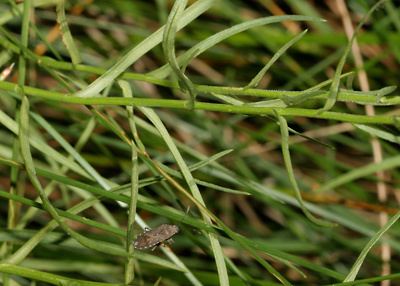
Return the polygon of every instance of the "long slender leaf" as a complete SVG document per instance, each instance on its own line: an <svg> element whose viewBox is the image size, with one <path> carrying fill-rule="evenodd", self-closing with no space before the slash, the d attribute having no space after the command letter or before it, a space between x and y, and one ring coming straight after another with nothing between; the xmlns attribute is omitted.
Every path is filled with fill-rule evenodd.
<svg viewBox="0 0 400 286"><path fill-rule="evenodd" d="M306 216L312 221L317 224L322 226L326 226L330 227L335 226L335 224L322 220L313 216L308 210L302 199L300 190L296 181L291 161L290 156L289 150L288 133L288 128L286 120L283 116L278 115L279 122L281 131L281 141L282 151L283 157L288 174L290 182L293 188L300 207Z"/></svg>
<svg viewBox="0 0 400 286"><path fill-rule="evenodd" d="M359 256L353 265L350 271L346 277L343 282L347 282L354 281L366 257L368 253L372 248L389 229L391 227L395 224L400 217L400 212L399 212L389 220L378 232L374 235L363 249Z"/></svg>
<svg viewBox="0 0 400 286"><path fill-rule="evenodd" d="M81 62L81 58L79 52L79 51L69 29L65 13L65 0L59 0L59 2L57 5L57 22L59 23L60 29L62 35L63 41L71 57L71 58L73 64L78 64Z"/></svg>
<svg viewBox="0 0 400 286"><path fill-rule="evenodd" d="M164 29L164 27L162 27L131 50L101 76L84 89L76 93L77 96L82 97L91 97L96 95L103 90L106 86L111 85L116 78L148 51L161 42ZM181 29L187 25L211 7L214 1L212 0L199 0L188 8L183 14L178 23L177 30Z"/></svg>
<svg viewBox="0 0 400 286"><path fill-rule="evenodd" d="M336 68L334 78L333 76L333 81L330 88L329 95L324 106L321 110L325 112L329 110L333 107L336 102L339 93L340 83L340 76L349 53L350 53L353 44L356 39L358 33L361 28L365 23L373 12L386 0L381 0L376 3L368 12L360 22L356 28L350 40L347 45L345 50Z"/></svg>

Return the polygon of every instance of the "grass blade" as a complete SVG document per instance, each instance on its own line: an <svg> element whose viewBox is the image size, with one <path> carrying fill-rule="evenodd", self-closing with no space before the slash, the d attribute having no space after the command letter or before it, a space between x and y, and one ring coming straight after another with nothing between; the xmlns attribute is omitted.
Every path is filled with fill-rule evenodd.
<svg viewBox="0 0 400 286"><path fill-rule="evenodd" d="M400 217L400 212L399 212L391 218L375 235L371 238L367 244L363 249L359 256L353 265L350 271L346 277L343 282L349 282L354 281L366 257L368 253L372 248L380 239L390 227L394 225Z"/></svg>
<svg viewBox="0 0 400 286"><path fill-rule="evenodd" d="M307 217L309 219L317 225L330 227L335 226L335 224L317 218L310 213L305 205L301 196L301 193L296 180L295 177L290 157L289 146L289 135L287 123L284 117L277 114L279 121L281 131L281 135L282 153L286 168L287 172L288 172L289 180L292 186L299 204L299 205L303 212Z"/></svg>
<svg viewBox="0 0 400 286"><path fill-rule="evenodd" d="M36 169L35 169L31 153L28 139L29 121L29 102L27 97L23 95L21 109L20 133L19 135L21 150L21 154L24 161L27 173L32 184L38 193L43 203L44 207L55 220L62 229L84 246L99 251L113 255L126 256L127 254L123 248L109 243L103 243L89 239L72 230L61 218L47 197L36 175Z"/></svg>
<svg viewBox="0 0 400 286"><path fill-rule="evenodd" d="M114 283L104 283L81 280L69 278L62 276L46 272L44 272L25 267L8 264L4 263L0 263L0 272L19 276L28 278L34 280L40 281L48 283L55 285L70 285L93 286L124 286L124 284Z"/></svg>
<svg viewBox="0 0 400 286"><path fill-rule="evenodd" d="M355 124L354 126L363 131L366 132L371 135L385 140L390 142L400 144L400 136L395 136L394 134L384 131L380 129L365 125L359 124Z"/></svg>
<svg viewBox="0 0 400 286"><path fill-rule="evenodd" d="M186 1L179 0L175 1L174 5L171 11L166 24L163 36L163 41L162 43L164 54L168 63L176 76L178 77L181 87L188 92L190 97L188 103L188 108L193 110L196 94L196 92L193 84L190 80L179 67L176 57L175 52L175 35L177 31L178 21L182 14L186 5Z"/></svg>
<svg viewBox="0 0 400 286"><path fill-rule="evenodd" d="M277 23L288 20L295 21L323 21L322 19L313 17L297 15L285 15L283 16L277 16L265 17L257 19L247 21L233 26L227 29L217 33L211 36L195 45L187 51L182 55L177 58L179 66L181 66L202 53L226 39L240 33L250 29L269 24ZM173 71L169 65L165 65L149 73L149 75L159 78L165 78Z"/></svg>
<svg viewBox="0 0 400 286"><path fill-rule="evenodd" d="M348 43L344 52L336 68L334 76L333 81L330 88L329 95L324 106L321 110L322 113L329 110L333 107L336 102L339 91L340 85L340 77L342 73L343 68L349 53L350 53L353 44L361 28L365 23L373 12L386 0L381 0L374 5L363 18L358 25L355 30L353 35Z"/></svg>
<svg viewBox="0 0 400 286"><path fill-rule="evenodd" d="M195 199L199 201L201 205L205 205L200 192L190 171L179 151L169 134L167 130L159 118L153 110L146 108L139 108L145 114L158 130L161 136L169 148L175 159L182 173L187 184ZM214 255L219 276L220 285L229 285L229 280L223 253L219 242L215 234L209 233L208 235ZM201 209L201 211L203 218L206 223L211 224L211 219L208 214Z"/></svg>
<svg viewBox="0 0 400 286"><path fill-rule="evenodd" d="M126 236L126 249L130 256L127 261L125 267L125 283L128 284L133 283L134 279L134 275L135 269L134 270L135 260L134 262L135 249L133 244L135 236L134 233L134 226L136 214L136 210L139 191L139 181L138 160L138 156L135 144L131 140L131 159L132 163L131 172L131 176L130 197L128 213L128 224ZM134 121L134 115L132 107L127 107L128 117L131 129L133 139L136 135L137 130ZM132 97L132 93L128 82L124 81L119 81L119 84L122 90L125 97Z"/></svg>
<svg viewBox="0 0 400 286"><path fill-rule="evenodd" d="M31 116L56 140L57 140L64 149L81 165L83 169L95 179L103 188L108 189L110 188L109 184L105 181L91 165L67 142L51 125L47 123L45 119L38 114L32 113Z"/></svg>
<svg viewBox="0 0 400 286"><path fill-rule="evenodd" d="M73 64L79 64L81 61L81 59L79 51L71 34L66 17L65 12L65 0L59 0L59 2L56 9L57 15L57 21L59 25L63 41L70 55Z"/></svg>
<svg viewBox="0 0 400 286"><path fill-rule="evenodd" d="M324 192L338 187L344 184L351 182L355 180L375 173L378 171L390 169L395 168L400 166L400 156L396 156L391 158L385 159L378 163L372 163L360 168L352 170L327 182L318 189L318 192Z"/></svg>
<svg viewBox="0 0 400 286"><path fill-rule="evenodd" d="M102 75L88 86L82 90L76 93L77 96L82 97L91 97L96 95L102 91L106 87L112 84L115 79L142 56L162 41L162 37L164 32L164 26L136 46L120 59L109 69ZM197 1L187 9L186 9L178 23L177 30L181 29L187 25L211 7L215 1L212 0L201 0Z"/></svg>
<svg viewBox="0 0 400 286"><path fill-rule="evenodd" d="M268 62L257 74L250 82L250 83L243 88L249 88L256 88L263 77L272 65L292 46L297 42L306 34L308 30L306 30L301 33L297 35L278 50Z"/></svg>

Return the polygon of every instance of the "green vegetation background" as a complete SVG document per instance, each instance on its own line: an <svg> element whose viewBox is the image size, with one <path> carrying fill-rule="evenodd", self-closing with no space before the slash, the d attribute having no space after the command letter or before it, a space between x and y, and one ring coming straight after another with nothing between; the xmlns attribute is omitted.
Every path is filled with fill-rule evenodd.
<svg viewBox="0 0 400 286"><path fill-rule="evenodd" d="M374 285L385 280L395 285L400 276L399 206L399 96L397 90L400 60L400 9L395 1L291 1L228 1L224 0L172 1L115 1L10 0L0 2L0 217L0 283L7 285L76 285ZM146 227L155 228L162 223L177 224L180 229L172 244L164 244L153 251L134 250L132 242ZM361 67L354 59L358 52L352 49L358 42L363 60Z"/></svg>

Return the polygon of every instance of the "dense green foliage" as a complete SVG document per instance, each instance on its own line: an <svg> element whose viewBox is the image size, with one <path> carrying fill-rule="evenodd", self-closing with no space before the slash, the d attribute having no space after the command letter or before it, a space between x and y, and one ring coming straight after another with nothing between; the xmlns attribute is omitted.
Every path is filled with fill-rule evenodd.
<svg viewBox="0 0 400 286"><path fill-rule="evenodd" d="M400 281L399 193L400 165L399 96L396 90L400 65L400 10L393 1L292 1L231 1L225 0L169 1L91 0L81 1L45 0L8 1L0 2L0 217L0 284L5 285L70 285L370 285L385 280ZM180 230L171 244L164 244L152 251L134 249L133 241L147 227L154 228L164 223L179 225ZM382 258L382 249L392 254ZM364 62L356 61L359 54Z"/></svg>

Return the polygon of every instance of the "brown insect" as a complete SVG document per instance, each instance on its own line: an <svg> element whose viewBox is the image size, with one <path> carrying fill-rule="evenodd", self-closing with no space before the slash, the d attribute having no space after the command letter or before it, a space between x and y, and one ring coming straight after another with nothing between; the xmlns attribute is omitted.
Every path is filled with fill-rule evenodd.
<svg viewBox="0 0 400 286"><path fill-rule="evenodd" d="M151 230L146 230L142 233L138 235L138 236L134 242L134 247L141 250L151 248L154 250L155 248L164 242L171 240L172 237L179 232L179 228L177 225L167 224L163 224Z"/></svg>

